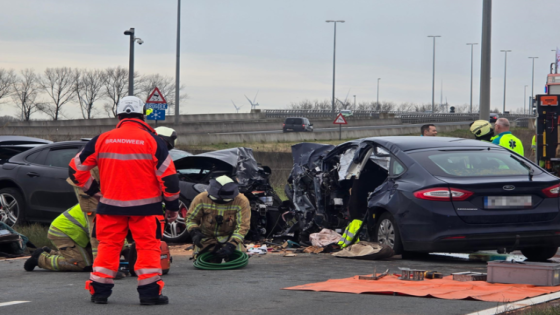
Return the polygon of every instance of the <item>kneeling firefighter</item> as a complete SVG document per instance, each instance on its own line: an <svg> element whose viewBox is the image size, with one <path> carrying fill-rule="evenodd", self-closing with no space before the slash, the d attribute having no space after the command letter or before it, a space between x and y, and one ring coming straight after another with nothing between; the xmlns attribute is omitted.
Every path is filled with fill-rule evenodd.
<svg viewBox="0 0 560 315"><path fill-rule="evenodd" d="M203 192L196 196L192 202L188 210L186 223L187 229L191 236L195 248L193 254L194 258L204 252L210 251L215 255L216 259L215 263L219 263L224 259L228 261L236 249L245 253L246 249L243 244L244 239L250 227L251 215L251 208L248 199L243 195L239 193L238 185L230 178L226 176L222 176L211 180L207 192Z"/></svg>
<svg viewBox="0 0 560 315"><path fill-rule="evenodd" d="M41 268L56 271L91 271L93 260L88 228L89 224L87 214L83 212L79 203L77 205L66 211L60 215L52 222L48 231L48 239L57 247L57 251L44 247L36 250L29 259L25 263L23 268L27 271L32 271L37 265Z"/></svg>
<svg viewBox="0 0 560 315"><path fill-rule="evenodd" d="M475 136L476 140L478 140L488 142L492 142L492 140L491 140L494 136L494 130L490 122L489 122L485 120L477 120L470 124L470 132Z"/></svg>

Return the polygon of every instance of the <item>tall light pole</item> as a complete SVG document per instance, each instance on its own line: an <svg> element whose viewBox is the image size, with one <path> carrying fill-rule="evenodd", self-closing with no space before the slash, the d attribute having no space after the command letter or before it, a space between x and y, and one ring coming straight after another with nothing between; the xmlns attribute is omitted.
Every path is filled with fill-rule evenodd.
<svg viewBox="0 0 560 315"><path fill-rule="evenodd" d="M473 105L473 47L474 45L478 45L478 43L468 43L466 44L471 46L471 72L470 91L470 112L472 115Z"/></svg>
<svg viewBox="0 0 560 315"><path fill-rule="evenodd" d="M532 59L532 81L531 98L531 102L529 105L530 110L529 113L533 112L532 111L534 99L534 65L535 59L539 58L537 57L529 57L527 58Z"/></svg>
<svg viewBox="0 0 560 315"><path fill-rule="evenodd" d="M124 35L130 36L129 60L129 80L128 95L130 96L134 94L134 43L137 42L140 46L144 43L142 39L140 38L135 37L135 30L134 28L130 28L130 29L124 32Z"/></svg>
<svg viewBox="0 0 560 315"><path fill-rule="evenodd" d="M376 104L378 109L379 109L379 86L381 78L378 78L377 81L377 100Z"/></svg>
<svg viewBox="0 0 560 315"><path fill-rule="evenodd" d="M505 116L506 98L506 82L507 64L507 53L512 51L510 50L500 50L500 51L505 53L505 57L504 74L504 89L503 106L503 110L502 114L504 114Z"/></svg>
<svg viewBox="0 0 560 315"><path fill-rule="evenodd" d="M429 37L433 38L433 69L432 88L432 115L436 114L435 113L435 99L434 101L435 93L435 46L436 42L435 41L437 37L442 37L438 35L431 35L427 37Z"/></svg>
<svg viewBox="0 0 560 315"><path fill-rule="evenodd" d="M181 4L181 0L178 0L177 3L178 7L177 12L177 29L176 52L176 62L175 97L175 117L174 121L175 125L179 125L179 111L180 89L180 22Z"/></svg>
<svg viewBox="0 0 560 315"><path fill-rule="evenodd" d="M557 64L558 66L557 57L557 51L558 50L554 49L550 51L556 52L555 53L554 58L555 62L554 60L555 69L555 73L558 73Z"/></svg>
<svg viewBox="0 0 560 315"><path fill-rule="evenodd" d="M526 103L526 99L527 101L526 94L526 89L528 86L529 85L525 85L524 88L524 113L529 113L525 111L527 110Z"/></svg>
<svg viewBox="0 0 560 315"><path fill-rule="evenodd" d="M346 21L342 20L326 20L327 23L334 23L334 35L333 56L333 77L332 98L332 110L333 118L335 115L335 84L336 54L336 29L337 23L343 23Z"/></svg>
<svg viewBox="0 0 560 315"><path fill-rule="evenodd" d="M491 71L491 41L492 7L492 0L483 0L482 25L481 56L480 88L479 97L479 104L480 108L479 113L479 119L488 121L490 113Z"/></svg>

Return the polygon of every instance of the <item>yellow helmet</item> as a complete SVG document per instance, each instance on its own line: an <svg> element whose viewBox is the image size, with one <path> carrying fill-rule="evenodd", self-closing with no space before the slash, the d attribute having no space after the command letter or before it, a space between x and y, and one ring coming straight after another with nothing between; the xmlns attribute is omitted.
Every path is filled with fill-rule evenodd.
<svg viewBox="0 0 560 315"><path fill-rule="evenodd" d="M493 129L491 123L485 120L478 120L471 123L470 128L471 133L477 138L481 138L493 133Z"/></svg>

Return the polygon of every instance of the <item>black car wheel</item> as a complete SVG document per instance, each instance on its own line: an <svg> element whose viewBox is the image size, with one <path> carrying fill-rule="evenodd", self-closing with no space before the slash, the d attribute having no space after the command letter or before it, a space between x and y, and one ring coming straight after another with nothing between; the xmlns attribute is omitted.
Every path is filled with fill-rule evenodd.
<svg viewBox="0 0 560 315"><path fill-rule="evenodd" d="M187 231L186 224L186 216L188 208L191 202L181 200L179 201L180 207L178 217L176 221L172 223L166 223L164 232L163 236L163 240L169 243L179 243L184 242L188 239L189 235Z"/></svg>
<svg viewBox="0 0 560 315"><path fill-rule="evenodd" d="M521 249L522 254L530 261L542 261L540 262L546 261L551 258L557 253L558 249L558 247L536 247L532 248L529 248Z"/></svg>
<svg viewBox="0 0 560 315"><path fill-rule="evenodd" d="M383 245L387 245L392 248L396 255L401 254L402 250L402 244L399 230L394 218L387 212L380 216L379 220L377 223L373 232L372 238L376 241Z"/></svg>
<svg viewBox="0 0 560 315"><path fill-rule="evenodd" d="M24 207L23 197L21 196L20 192L15 189L11 188L5 188L0 190L0 221L5 223L11 227L24 221L23 209Z"/></svg>

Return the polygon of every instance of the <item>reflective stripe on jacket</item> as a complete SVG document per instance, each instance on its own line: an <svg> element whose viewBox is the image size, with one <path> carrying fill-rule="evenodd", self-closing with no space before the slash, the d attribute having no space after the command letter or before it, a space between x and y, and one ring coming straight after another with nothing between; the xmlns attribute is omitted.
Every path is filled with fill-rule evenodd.
<svg viewBox="0 0 560 315"><path fill-rule="evenodd" d="M81 247L85 248L89 242L88 221L85 213L81 209L79 204L76 205L60 215L52 222L48 232L50 234L57 237L68 237ZM62 231L63 235L60 235Z"/></svg>
<svg viewBox="0 0 560 315"><path fill-rule="evenodd" d="M500 133L497 137L491 138L493 139L492 143L497 144L508 149L513 151L522 156L524 156L524 152L523 143L516 137L508 131Z"/></svg>
<svg viewBox="0 0 560 315"><path fill-rule="evenodd" d="M70 163L69 176L73 182L91 196L100 192L102 196L97 209L97 214L124 215L162 215L162 195L168 210L179 211L179 180L172 160L169 154L165 143L148 124L138 119L122 119L115 129L104 133L90 140L85 147ZM95 166L99 167L100 186L91 176L90 171Z"/></svg>
<svg viewBox="0 0 560 315"><path fill-rule="evenodd" d="M222 243L230 239L237 244L243 243L244 238L249 230L251 219L251 207L249 201L244 195L240 194L231 202L226 204L220 204L216 203L209 198L207 192L202 192L193 199L188 211L186 221L186 227L189 232L194 228L199 228L205 237L215 238ZM219 225L215 217L222 216L222 223Z"/></svg>
<svg viewBox="0 0 560 315"><path fill-rule="evenodd" d="M359 239L356 234L358 233L364 221L355 219L348 225L338 243L338 245L342 248L344 248L356 242L359 242ZM357 239L354 241L355 237Z"/></svg>

